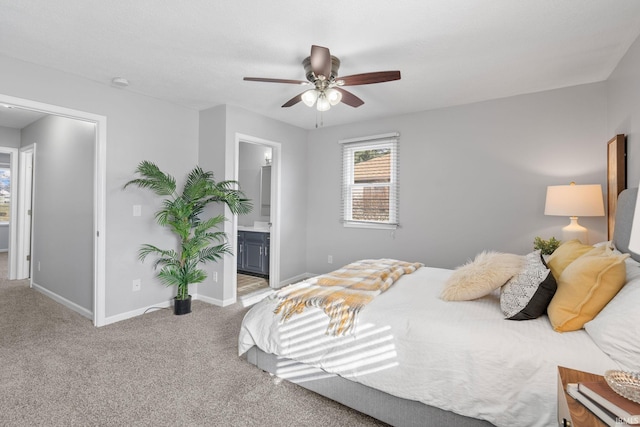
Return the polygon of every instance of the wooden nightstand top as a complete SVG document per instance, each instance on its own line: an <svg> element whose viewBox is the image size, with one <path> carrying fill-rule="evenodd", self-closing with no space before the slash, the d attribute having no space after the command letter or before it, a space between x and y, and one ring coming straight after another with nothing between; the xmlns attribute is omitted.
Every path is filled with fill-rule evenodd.
<svg viewBox="0 0 640 427"><path fill-rule="evenodd" d="M574 383L594 381L599 381L604 380L602 376L564 367L558 366L559 381L558 382L558 417L559 425L563 427L563 419L568 417L572 427L606 427L605 423L592 413L583 405L567 394L566 387L568 383Z"/></svg>

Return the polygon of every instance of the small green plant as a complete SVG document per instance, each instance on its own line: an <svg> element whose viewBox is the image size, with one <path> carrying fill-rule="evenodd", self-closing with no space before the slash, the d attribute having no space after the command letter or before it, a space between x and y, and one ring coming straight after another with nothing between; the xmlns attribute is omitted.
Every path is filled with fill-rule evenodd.
<svg viewBox="0 0 640 427"><path fill-rule="evenodd" d="M553 253L557 249L561 242L554 237L552 237L548 240L545 240L539 237L535 237L534 242L534 250L541 250L542 255L549 255Z"/></svg>

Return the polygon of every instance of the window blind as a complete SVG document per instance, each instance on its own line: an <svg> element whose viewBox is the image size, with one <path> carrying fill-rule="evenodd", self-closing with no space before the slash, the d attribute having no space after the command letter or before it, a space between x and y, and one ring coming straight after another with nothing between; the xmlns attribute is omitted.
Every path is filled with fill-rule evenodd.
<svg viewBox="0 0 640 427"><path fill-rule="evenodd" d="M399 224L398 218L399 190L398 174L399 170L399 155L398 132L350 139L338 141L342 146L343 173L342 186L342 212L341 216L344 226L376 228L396 228Z"/></svg>

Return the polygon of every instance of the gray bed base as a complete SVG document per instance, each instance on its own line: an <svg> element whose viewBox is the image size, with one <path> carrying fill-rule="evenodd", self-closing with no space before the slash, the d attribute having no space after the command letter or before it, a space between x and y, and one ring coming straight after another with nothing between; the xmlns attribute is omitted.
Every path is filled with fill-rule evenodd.
<svg viewBox="0 0 640 427"><path fill-rule="evenodd" d="M314 372L306 373L304 377L285 379L291 382L379 420L394 426L403 427L438 427L449 426L464 427L493 426L489 422L463 416L412 400L403 399L372 388L323 371L317 368L307 367ZM283 363L307 366L295 361L264 352L255 346L246 353L247 361L268 372L276 375L277 366Z"/></svg>

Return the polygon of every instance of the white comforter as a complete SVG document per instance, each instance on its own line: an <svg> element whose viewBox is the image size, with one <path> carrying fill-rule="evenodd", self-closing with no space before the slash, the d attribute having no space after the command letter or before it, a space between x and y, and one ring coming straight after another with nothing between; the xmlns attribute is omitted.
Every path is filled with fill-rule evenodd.
<svg viewBox="0 0 640 427"><path fill-rule="evenodd" d="M249 311L244 319L239 338L239 354L243 354L254 345L266 352L303 362L399 397L415 400L463 415L486 420L498 426L556 426L557 365L602 374L607 369L621 368L599 349L584 331L558 333L553 331L546 316L530 321L508 321L503 318L497 292L481 299L467 302L446 302L437 298L451 270L424 267L412 274L403 276L394 286L373 301L362 311L354 334L338 338L325 335L329 319L321 310L310 308L281 325L279 316L272 314L277 302L273 299L264 300ZM284 366L277 374L287 378L305 374Z"/></svg>

